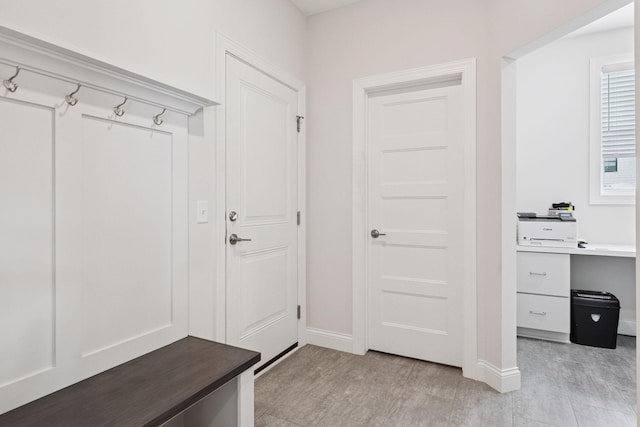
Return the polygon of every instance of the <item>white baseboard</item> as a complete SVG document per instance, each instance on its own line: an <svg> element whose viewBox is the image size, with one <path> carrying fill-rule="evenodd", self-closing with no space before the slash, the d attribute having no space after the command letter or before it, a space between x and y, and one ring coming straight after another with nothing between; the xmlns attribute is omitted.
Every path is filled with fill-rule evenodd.
<svg viewBox="0 0 640 427"><path fill-rule="evenodd" d="M493 388L502 393L519 390L521 385L521 376L519 368L500 369L488 362L483 360L478 360L476 372L475 373L478 380L486 383ZM350 353L354 353L353 348L353 338L351 335L343 334L315 328L307 328L306 332L307 336L307 343L313 345Z"/></svg>
<svg viewBox="0 0 640 427"><path fill-rule="evenodd" d="M500 369L488 362L483 360L478 360L478 371L480 375L480 379L499 392L504 393L512 391L519 390L521 385L521 376L519 368Z"/></svg>
<svg viewBox="0 0 640 427"><path fill-rule="evenodd" d="M618 334L624 335L635 336L636 336L636 322L631 320L621 320L619 321L618 330Z"/></svg>
<svg viewBox="0 0 640 427"><path fill-rule="evenodd" d="M353 353L353 338L351 335L343 334L315 328L307 328L306 331L307 344L309 344L332 349L349 353Z"/></svg>

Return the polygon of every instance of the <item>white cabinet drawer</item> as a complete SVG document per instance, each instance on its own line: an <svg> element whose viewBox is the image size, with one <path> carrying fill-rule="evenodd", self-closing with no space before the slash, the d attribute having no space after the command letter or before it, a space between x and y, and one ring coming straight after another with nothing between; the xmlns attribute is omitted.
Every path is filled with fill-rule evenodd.
<svg viewBox="0 0 640 427"><path fill-rule="evenodd" d="M536 253L528 252L517 252L517 288L518 292L522 292L545 295L551 295L569 297L570 293L570 255L566 254Z"/></svg>
<svg viewBox="0 0 640 427"><path fill-rule="evenodd" d="M566 333L570 333L570 298L527 294L523 294L517 293L517 326L527 328Z"/></svg>

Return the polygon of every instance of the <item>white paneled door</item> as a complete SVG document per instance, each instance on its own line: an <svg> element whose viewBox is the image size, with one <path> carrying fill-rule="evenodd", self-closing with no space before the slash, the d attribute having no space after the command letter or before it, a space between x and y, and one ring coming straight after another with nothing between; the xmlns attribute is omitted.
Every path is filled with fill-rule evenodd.
<svg viewBox="0 0 640 427"><path fill-rule="evenodd" d="M375 350L461 367L463 360L463 207L464 185L462 130L462 90L458 81L427 88L372 95L368 105L368 222L369 243L368 292L369 348Z"/></svg>
<svg viewBox="0 0 640 427"><path fill-rule="evenodd" d="M226 193L227 251L227 343L261 352L261 362L256 368L272 359L297 342L297 191L297 92L232 56L227 56L226 75L226 115L227 189Z"/></svg>

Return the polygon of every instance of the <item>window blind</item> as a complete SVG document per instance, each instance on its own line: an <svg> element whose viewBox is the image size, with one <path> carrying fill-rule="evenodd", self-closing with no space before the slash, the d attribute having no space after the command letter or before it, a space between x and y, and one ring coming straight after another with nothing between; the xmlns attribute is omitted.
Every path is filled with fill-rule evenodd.
<svg viewBox="0 0 640 427"><path fill-rule="evenodd" d="M632 62L607 66L602 68L601 79L601 122L602 154L603 158L635 157L635 74Z"/></svg>

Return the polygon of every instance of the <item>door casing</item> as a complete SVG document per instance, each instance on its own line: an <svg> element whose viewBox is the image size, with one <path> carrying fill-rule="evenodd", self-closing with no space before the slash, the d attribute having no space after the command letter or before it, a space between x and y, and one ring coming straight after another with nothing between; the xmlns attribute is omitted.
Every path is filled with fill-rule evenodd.
<svg viewBox="0 0 640 427"><path fill-rule="evenodd" d="M464 269L463 302L464 306L463 335L464 339L463 376L474 379L483 380L484 363L477 358L477 301L476 276L476 59L472 58L464 60L356 79L353 85L353 207L352 215L353 235L352 257L353 267L353 353L363 354L368 350L367 335L368 234L367 225L367 125L366 121L368 97L372 93L397 89L409 88L459 78L463 89L464 163L465 167L464 190L464 256L461 264Z"/></svg>
<svg viewBox="0 0 640 427"><path fill-rule="evenodd" d="M286 72L264 60L258 54L220 33L216 33L216 94L222 103L216 115L215 162L215 197L213 209L214 232L215 270L215 318L214 339L226 343L226 320L227 316L226 295L226 152L226 102L225 98L226 76L226 57L230 55L246 63L297 92L298 100L298 115L305 117L306 87L304 83L291 76ZM303 120L298 137L298 211L300 211L300 224L298 228L298 245L297 264L298 268L297 289L297 303L300 307L302 315L298 322L298 347L306 345L306 192L306 134Z"/></svg>

